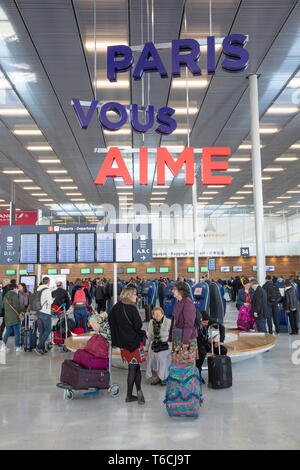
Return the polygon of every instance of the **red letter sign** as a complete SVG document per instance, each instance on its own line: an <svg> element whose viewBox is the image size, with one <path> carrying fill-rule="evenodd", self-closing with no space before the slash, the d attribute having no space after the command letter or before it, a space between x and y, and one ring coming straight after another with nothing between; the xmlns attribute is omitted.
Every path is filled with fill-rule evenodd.
<svg viewBox="0 0 300 470"><path fill-rule="evenodd" d="M212 158L216 156L223 157L229 157L231 152L230 147L204 147L202 153L202 185L230 185L232 182L232 176L213 176L212 173L214 171L226 171L228 168L228 161L213 161Z"/></svg>
<svg viewBox="0 0 300 470"><path fill-rule="evenodd" d="M163 148L157 148L157 185L165 185L165 164L170 170L174 176L178 173L184 164L186 165L186 174L185 185L194 185L194 148L189 147L185 148L175 162L173 158L170 154L167 149L162 147Z"/></svg>
<svg viewBox="0 0 300 470"><path fill-rule="evenodd" d="M140 185L148 185L148 148L146 147L141 147L140 150Z"/></svg>
<svg viewBox="0 0 300 470"><path fill-rule="evenodd" d="M105 185L107 177L123 177L124 182L128 185L132 185L133 183L132 179L128 171L120 151L118 147L111 147L107 154L94 183L96 185ZM119 167L116 168L111 168L115 161Z"/></svg>

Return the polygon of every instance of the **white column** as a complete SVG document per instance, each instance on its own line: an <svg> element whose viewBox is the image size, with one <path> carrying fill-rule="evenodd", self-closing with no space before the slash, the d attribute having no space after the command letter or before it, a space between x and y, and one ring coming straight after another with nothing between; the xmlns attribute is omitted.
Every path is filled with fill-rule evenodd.
<svg viewBox="0 0 300 470"><path fill-rule="evenodd" d="M176 282L177 281L178 275L178 259L176 256L174 259L175 278Z"/></svg>
<svg viewBox="0 0 300 470"><path fill-rule="evenodd" d="M256 243L257 275L258 282L262 285L265 281L265 274L266 276L265 268L266 262L265 257L264 234L264 220L263 197L261 159L260 143L259 124L259 111L258 90L257 75L254 74L249 76L250 88L250 100L251 122L251 133L252 155L252 173L253 185L254 205L255 221Z"/></svg>
<svg viewBox="0 0 300 470"><path fill-rule="evenodd" d="M199 283L199 265L198 244L198 238L199 230L198 223L197 202L197 180L195 175L195 177L194 184L192 188L192 193L193 215L193 228L194 256L195 278L195 283Z"/></svg>
<svg viewBox="0 0 300 470"><path fill-rule="evenodd" d="M114 263L113 266L113 283L114 287L113 292L113 296L114 304L116 304L118 300L117 297L117 263Z"/></svg>
<svg viewBox="0 0 300 470"><path fill-rule="evenodd" d="M41 264L38 264L37 267L37 284L38 286L41 281Z"/></svg>

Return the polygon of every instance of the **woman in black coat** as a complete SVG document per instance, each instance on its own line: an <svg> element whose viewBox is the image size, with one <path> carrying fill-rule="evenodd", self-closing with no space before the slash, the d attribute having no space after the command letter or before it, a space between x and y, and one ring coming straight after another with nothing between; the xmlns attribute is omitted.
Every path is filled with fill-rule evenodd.
<svg viewBox="0 0 300 470"><path fill-rule="evenodd" d="M112 346L121 348L121 355L123 360L128 363L127 393L126 402L138 401L139 404L144 404L145 402L141 386L141 375L140 364L145 361L145 355L142 340L143 333L142 328L142 321L136 306L137 296L136 288L127 287L122 290L120 297L120 301L115 304L109 313L108 318L111 332ZM137 396L132 395L134 383L136 386L137 392Z"/></svg>

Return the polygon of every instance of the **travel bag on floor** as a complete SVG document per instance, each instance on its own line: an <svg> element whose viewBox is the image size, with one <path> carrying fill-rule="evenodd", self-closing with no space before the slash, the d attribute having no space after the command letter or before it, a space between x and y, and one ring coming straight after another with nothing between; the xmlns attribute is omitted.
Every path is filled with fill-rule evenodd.
<svg viewBox="0 0 300 470"><path fill-rule="evenodd" d="M83 349L79 349L74 353L73 360L74 362L80 365L85 368L90 369L97 370L104 370L108 369L109 364L109 360L107 359L101 358L97 358L90 353L86 351Z"/></svg>
<svg viewBox="0 0 300 470"><path fill-rule="evenodd" d="M207 357L208 371L208 387L214 389L221 389L228 388L232 386L232 371L231 360L229 356L225 355L220 355L220 346L219 349L219 355L214 355L213 342L212 345L212 356ZM211 325L213 327L217 325Z"/></svg>
<svg viewBox="0 0 300 470"><path fill-rule="evenodd" d="M240 307L238 315L237 324L237 328L244 331L248 331L251 329L256 329L255 321L252 314L252 308L249 304L249 306L243 305L245 306Z"/></svg>
<svg viewBox="0 0 300 470"><path fill-rule="evenodd" d="M174 416L198 417L200 408L202 401L202 388L198 368L192 365L183 365L171 364L169 371L169 375L167 380L166 397L164 402L169 416L176 417Z"/></svg>
<svg viewBox="0 0 300 470"><path fill-rule="evenodd" d="M104 389L108 389L110 385L110 380L109 371L103 370L97 370L87 369L77 364L71 360L65 360L62 365L60 380L63 383L69 385L76 390L83 390L91 388Z"/></svg>
<svg viewBox="0 0 300 470"><path fill-rule="evenodd" d="M30 322L30 314L26 311L25 315L21 329L21 346L25 347L24 348L24 351L30 351L36 348L37 344L37 328L36 321Z"/></svg>

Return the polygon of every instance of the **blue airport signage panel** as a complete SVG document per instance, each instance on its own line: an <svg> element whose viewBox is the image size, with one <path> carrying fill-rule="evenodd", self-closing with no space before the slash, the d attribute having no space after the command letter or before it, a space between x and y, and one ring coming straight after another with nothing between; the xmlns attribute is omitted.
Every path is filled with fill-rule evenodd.
<svg viewBox="0 0 300 470"><path fill-rule="evenodd" d="M250 255L250 248L248 247L241 247L240 250L240 256L245 257L251 256Z"/></svg>

